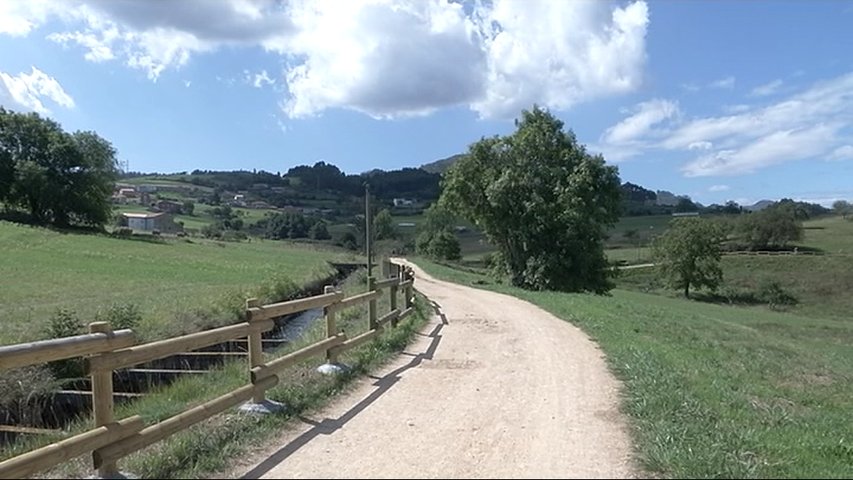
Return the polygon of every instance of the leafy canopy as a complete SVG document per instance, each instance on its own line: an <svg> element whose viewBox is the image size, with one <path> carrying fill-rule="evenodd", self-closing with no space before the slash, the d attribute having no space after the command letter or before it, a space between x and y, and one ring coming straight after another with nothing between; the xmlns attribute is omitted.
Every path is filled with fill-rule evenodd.
<svg viewBox="0 0 853 480"><path fill-rule="evenodd" d="M725 229L716 222L698 218L678 218L670 222L670 228L662 235L656 239L653 245L653 255L665 284L673 289L683 289L685 297L689 297L690 287L707 287L712 290L716 289L722 281L722 271L720 267L721 251L720 245L725 236Z"/></svg>
<svg viewBox="0 0 853 480"><path fill-rule="evenodd" d="M115 158L116 152L110 143L92 132L77 131L72 134L65 132L58 123L34 113L25 114L9 111L0 107L0 201L13 208L21 208L27 211L36 223L66 226L74 223L97 227L103 226L110 218L112 213L110 199L118 171Z"/></svg>
<svg viewBox="0 0 853 480"><path fill-rule="evenodd" d="M606 230L617 221L620 208L620 183L617 167L606 165L602 156L589 154L570 131L563 131L563 123L545 110L534 107L532 111L523 111L515 132L509 136L485 138L471 145L468 153L445 174L441 201L455 212L475 223L498 249L497 261L510 274L512 284L527 289L605 292L613 287L610 279L613 274L604 255L603 242Z"/></svg>

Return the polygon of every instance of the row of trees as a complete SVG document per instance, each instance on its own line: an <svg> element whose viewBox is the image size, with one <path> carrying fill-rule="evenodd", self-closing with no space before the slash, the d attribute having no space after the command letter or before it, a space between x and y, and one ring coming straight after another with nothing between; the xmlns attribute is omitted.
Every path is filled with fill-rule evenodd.
<svg viewBox="0 0 853 480"><path fill-rule="evenodd" d="M9 209L20 209L28 213L33 223L66 226L74 224L100 228L111 219L112 209L110 198L118 172L115 150L110 143L93 132L79 131L72 133L65 132L57 122L42 117L35 113L17 113L0 107L0 201Z"/></svg>

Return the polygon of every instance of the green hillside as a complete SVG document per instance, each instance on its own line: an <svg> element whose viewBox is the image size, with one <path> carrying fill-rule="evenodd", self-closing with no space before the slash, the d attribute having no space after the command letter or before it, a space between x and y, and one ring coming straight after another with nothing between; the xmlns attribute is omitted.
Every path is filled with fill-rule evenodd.
<svg viewBox="0 0 853 480"><path fill-rule="evenodd" d="M271 295L275 288L286 292L290 280L298 285L330 274L332 270L327 261L346 259L339 253L275 241L217 242L200 239L174 239L154 242L143 239L118 239L107 236L66 233L0 221L0 245L4 246L0 260L0 316L3 320L0 343L4 344L41 338L49 319L59 309L71 309L86 323L93 321L97 312L114 304L134 304L140 308L144 319L142 335L159 336L229 321L235 308L239 309L247 294Z"/></svg>

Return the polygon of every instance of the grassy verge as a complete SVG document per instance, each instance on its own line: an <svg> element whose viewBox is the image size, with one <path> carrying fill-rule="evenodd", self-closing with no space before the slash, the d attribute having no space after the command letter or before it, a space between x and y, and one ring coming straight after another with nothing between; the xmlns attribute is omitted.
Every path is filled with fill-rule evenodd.
<svg viewBox="0 0 853 480"><path fill-rule="evenodd" d="M393 329L388 329L375 341L345 353L340 360L353 367L347 374L329 377L317 373L316 368L323 360L318 356L288 369L281 377L280 385L268 391L268 398L284 403L288 407L284 412L260 417L229 412L210 419L120 461L120 468L143 478L207 478L230 468L234 459L264 444L301 413L324 405L336 394L344 390L357 378L381 365L407 345L429 317L428 305L421 298L415 302L415 312ZM233 362L202 377L184 378L135 402L117 407L116 419L139 413L149 425L216 397L247 383L247 365L243 362ZM366 308L355 308L338 315L338 325L352 336L367 330ZM78 478L91 474L89 457L80 457L45 474L51 478ZM324 337L324 322L318 321L305 331L301 339L275 353L266 355L268 360L298 349ZM55 441L58 437L40 437L29 442L16 445L14 449L0 453L0 459ZM345 285L345 291L351 294L364 291L363 272L358 272ZM88 427L88 422L80 420L67 430L66 436L83 431ZM378 304L380 315L391 308L386 295Z"/></svg>
<svg viewBox="0 0 853 480"><path fill-rule="evenodd" d="M498 283L471 270L461 270L420 260L416 263L435 277L509 294L529 301L585 330L602 348L613 372L624 383L624 412L629 416L638 459L649 475L676 478L849 478L853 472L853 423L849 422L853 404L853 325L849 321L708 304L617 289L609 296L524 291Z"/></svg>

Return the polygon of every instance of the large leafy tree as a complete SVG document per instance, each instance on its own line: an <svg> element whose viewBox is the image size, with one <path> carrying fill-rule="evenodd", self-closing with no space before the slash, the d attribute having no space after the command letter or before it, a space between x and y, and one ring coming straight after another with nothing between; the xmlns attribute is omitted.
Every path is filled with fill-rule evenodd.
<svg viewBox="0 0 853 480"><path fill-rule="evenodd" d="M802 219L808 218L808 214L798 205L792 202L780 202L770 206L760 211L743 216L738 224L737 231L750 249L757 250L769 248L784 248L791 242L802 240L803 232Z"/></svg>
<svg viewBox="0 0 853 480"><path fill-rule="evenodd" d="M434 204L426 210L423 221L420 226L415 245L418 253L434 259L445 260L458 260L461 256L460 244L453 231L455 216L446 208L440 204Z"/></svg>
<svg viewBox="0 0 853 480"><path fill-rule="evenodd" d="M606 165L602 156L589 154L570 131L564 131L562 122L546 111L534 106L533 111L523 111L515 132L509 136L485 138L471 145L468 153L447 172L443 182L442 202L477 225L499 251L497 260L510 274L512 284L528 289L605 292L612 288L612 273L603 251L603 240L607 229L617 221L620 207L620 183L617 167Z"/></svg>
<svg viewBox="0 0 853 480"><path fill-rule="evenodd" d="M725 229L716 222L698 218L679 218L672 221L668 230L654 241L653 248L653 255L665 284L671 288L683 289L685 297L689 297L690 288L707 287L713 291L722 282L722 271L720 267L721 252L720 245L725 236Z"/></svg>
<svg viewBox="0 0 853 480"><path fill-rule="evenodd" d="M374 237L378 240L393 239L397 236L392 217L388 209L382 209L373 219L373 231Z"/></svg>
<svg viewBox="0 0 853 480"><path fill-rule="evenodd" d="M0 108L0 199L10 206L26 209L36 223L51 223L63 226L73 223L94 226L101 226L108 221L111 214L110 196L118 173L115 156L116 152L110 143L92 132L78 132L71 134L64 132L58 123L41 117L35 113L27 114L16 113Z"/></svg>

